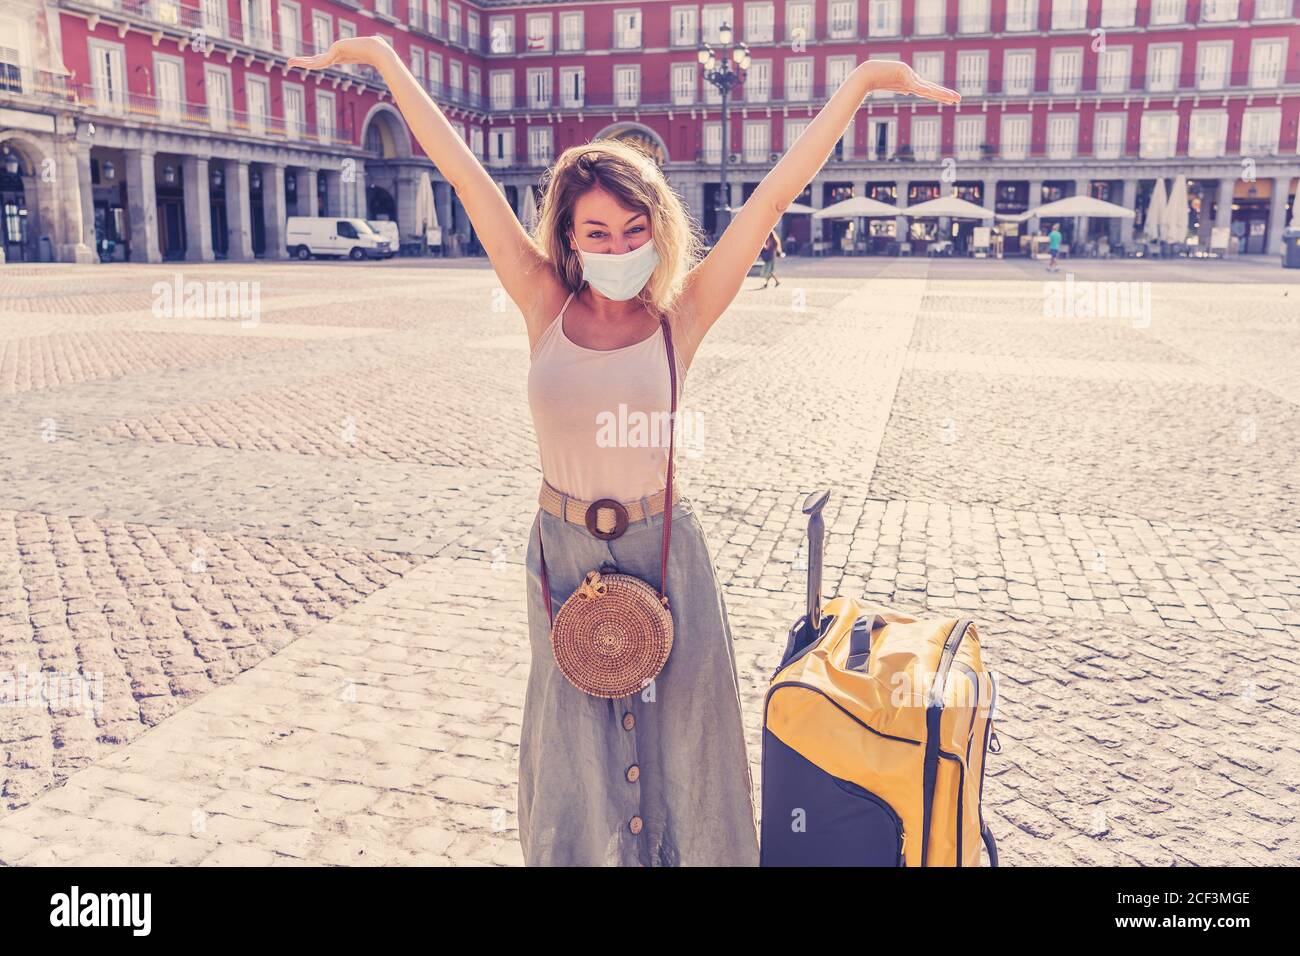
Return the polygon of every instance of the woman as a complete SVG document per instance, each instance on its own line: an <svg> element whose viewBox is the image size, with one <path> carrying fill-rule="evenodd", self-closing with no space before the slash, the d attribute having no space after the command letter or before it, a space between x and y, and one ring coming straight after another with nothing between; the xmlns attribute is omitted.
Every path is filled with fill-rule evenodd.
<svg viewBox="0 0 1300 956"><path fill-rule="evenodd" d="M781 242L774 228L766 239L760 252L760 257L764 264L760 276L764 278L763 290L767 288L769 280L775 280L776 286L780 286L780 281L775 274L774 265L776 257L785 255Z"/></svg>
<svg viewBox="0 0 1300 956"><path fill-rule="evenodd" d="M379 70L416 138L462 201L501 283L523 315L532 353L528 392L541 455L543 483L525 560L531 656L519 750L518 826L527 865L757 865L758 844L735 661L725 604L698 518L685 495L674 496L667 580L675 637L668 663L644 693L615 700L589 696L568 683L554 662L540 573L543 540L551 603L560 607L589 570L608 562L658 588L667 458L664 448L610 446L592 419L615 411L666 414L671 402L666 346L673 345L680 384L706 334L733 301L758 251L783 212L823 165L868 92L883 89L955 104L959 95L922 79L903 63L867 61L858 66L755 190L707 256L699 260L699 241L685 210L656 165L629 145L603 140L565 150L551 169L535 236L528 235L495 183L390 45L377 37L340 39L321 55L291 58L288 66L310 69L362 63ZM629 517L620 537L594 537L581 521L599 497L617 500ZM617 510L608 505L594 510L597 530L607 533Z"/></svg>

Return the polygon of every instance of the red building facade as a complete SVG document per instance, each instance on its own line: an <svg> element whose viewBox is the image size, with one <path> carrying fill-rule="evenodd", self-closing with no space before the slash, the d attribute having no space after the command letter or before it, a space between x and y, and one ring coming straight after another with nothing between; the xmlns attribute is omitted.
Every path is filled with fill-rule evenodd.
<svg viewBox="0 0 1300 956"><path fill-rule="evenodd" d="M414 142L376 73L356 67L310 73L285 67L288 56L321 50L341 35L385 36L524 215L541 172L563 148L602 136L630 137L654 155L708 232L717 224L722 137L721 96L703 79L696 52L726 25L749 47L752 66L727 103L727 204L739 206L858 61L893 57L964 95L959 108L942 108L905 97L871 94L802 199L814 208L863 193L903 207L951 191L999 212L1017 213L1045 201L1085 192L1141 211L1156 178L1189 177L1194 235L1204 243L1215 225L1232 227L1244 252L1277 252L1300 172L1300 26L1291 0L734 0L728 3L374 0L8 0L16 40L1 43L0 147L9 150L3 195L26 202L27 237L6 247L10 258L32 257L32 233L50 237L53 258L75 258L110 236L117 257L141 260L282 257L287 214L393 218L411 236L422 174L429 172L444 236L472 249L472 230L450 189ZM949 223L872 219L866 245L947 235ZM847 224L788 216L781 229L803 244L837 247ZM1067 223L1067 239L1132 243L1132 223ZM52 163L63 172L52 189L37 173Z"/></svg>

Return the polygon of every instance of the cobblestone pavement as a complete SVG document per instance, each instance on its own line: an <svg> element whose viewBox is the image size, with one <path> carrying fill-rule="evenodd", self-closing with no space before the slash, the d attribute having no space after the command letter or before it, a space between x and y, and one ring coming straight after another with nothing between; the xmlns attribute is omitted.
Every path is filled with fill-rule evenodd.
<svg viewBox="0 0 1300 956"><path fill-rule="evenodd" d="M2 863L520 864L514 808L517 746L528 662L522 563L540 475L523 387L529 355L521 321L482 262L6 267L0 271L0 671L11 701L21 680L33 700L0 709L0 859ZM972 614L1000 683L1000 754L991 757L984 812L1007 864L1296 864L1300 729L1300 391L1292 366L1300 348L1300 275L1269 262L1078 262L1049 277L1038 262L781 259L782 286L760 292L752 279L704 344L687 375L678 477L698 511L727 592L755 779L759 776L761 697L803 600L804 494L830 486L825 593L863 594L911 610ZM237 316L154 308L175 279L258 284L257 313ZM1102 282L1135 283L1139 296L1092 314L1050 306Z"/></svg>

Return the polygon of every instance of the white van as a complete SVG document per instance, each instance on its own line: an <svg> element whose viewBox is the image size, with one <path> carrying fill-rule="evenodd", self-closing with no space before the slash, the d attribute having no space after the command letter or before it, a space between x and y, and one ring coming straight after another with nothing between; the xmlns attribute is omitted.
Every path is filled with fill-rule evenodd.
<svg viewBox="0 0 1300 956"><path fill-rule="evenodd" d="M347 256L355 260L386 257L396 251L396 246L390 244L372 230L365 220L356 218L304 217L293 216L286 220L286 243L290 255L303 260L316 256Z"/></svg>
<svg viewBox="0 0 1300 956"><path fill-rule="evenodd" d="M390 251L386 257L390 257L396 253L400 247L400 236L397 223L390 220L367 220L367 223L376 234L390 243Z"/></svg>

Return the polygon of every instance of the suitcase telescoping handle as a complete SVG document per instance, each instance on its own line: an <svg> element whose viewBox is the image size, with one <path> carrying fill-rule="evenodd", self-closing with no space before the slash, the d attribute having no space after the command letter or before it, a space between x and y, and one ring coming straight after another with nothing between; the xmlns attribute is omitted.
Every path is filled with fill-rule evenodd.
<svg viewBox="0 0 1300 956"><path fill-rule="evenodd" d="M803 513L809 516L808 528L809 544L807 594L807 617L810 634L814 636L818 634L821 622L821 594L824 536L824 522L821 513L829 498L830 489L809 494L805 500L803 507Z"/></svg>

